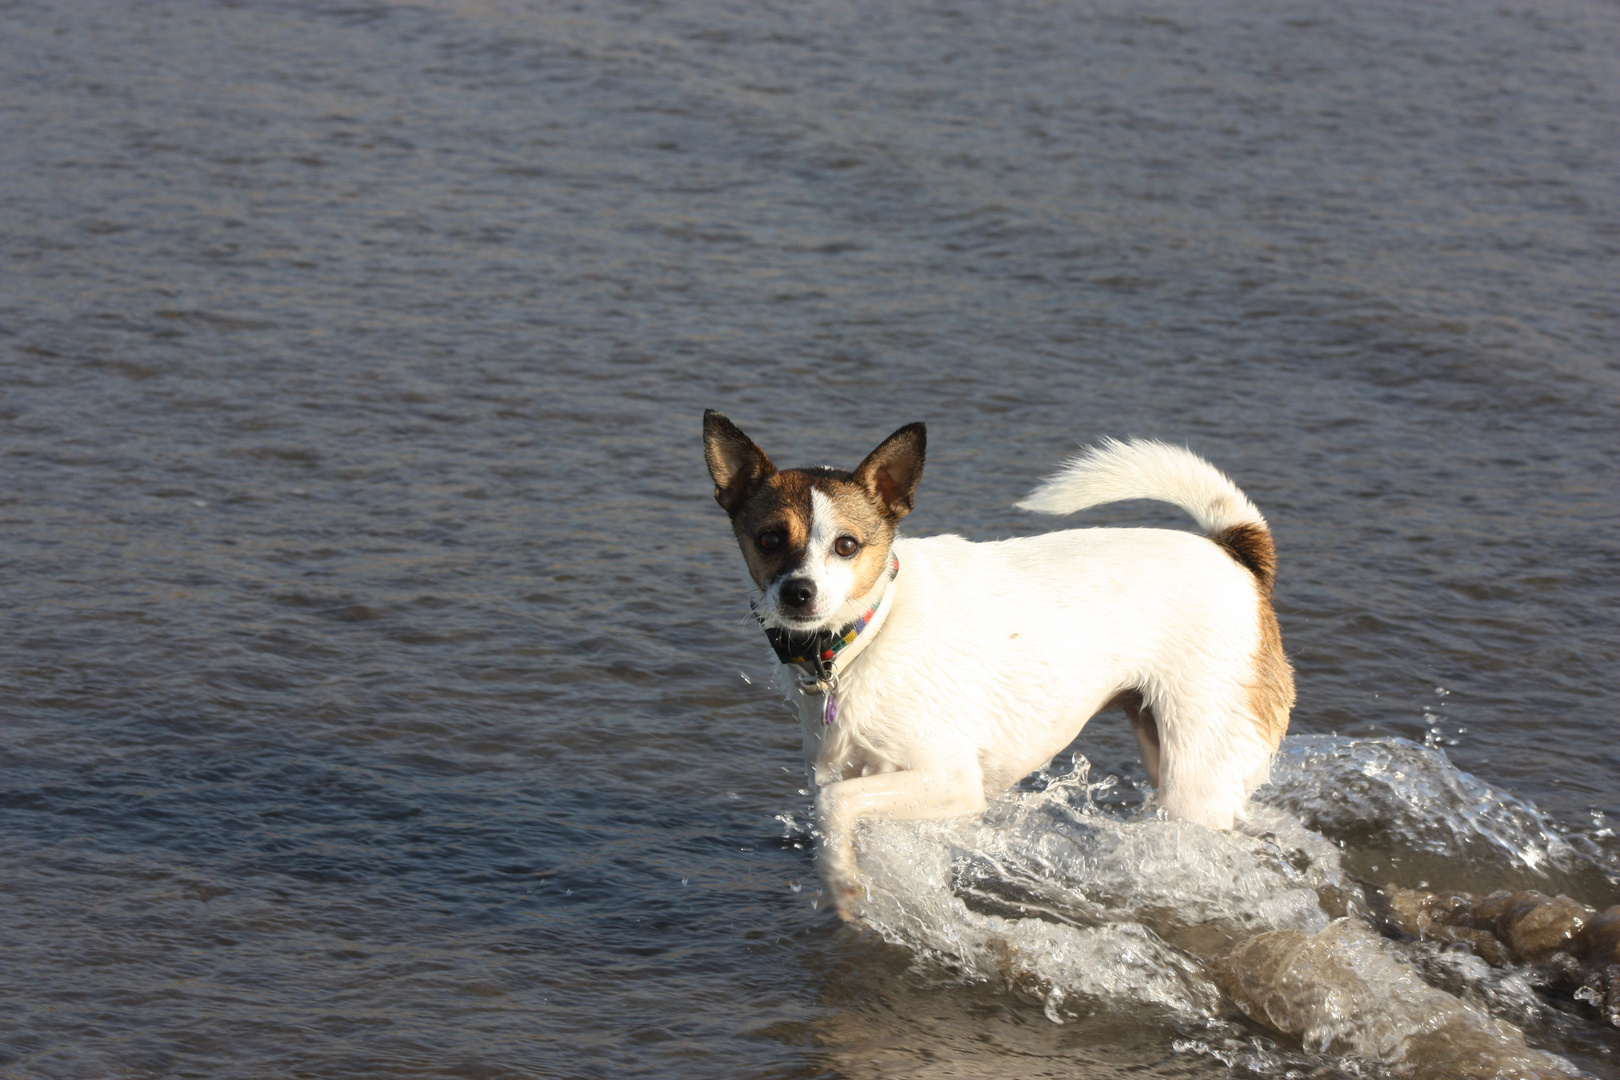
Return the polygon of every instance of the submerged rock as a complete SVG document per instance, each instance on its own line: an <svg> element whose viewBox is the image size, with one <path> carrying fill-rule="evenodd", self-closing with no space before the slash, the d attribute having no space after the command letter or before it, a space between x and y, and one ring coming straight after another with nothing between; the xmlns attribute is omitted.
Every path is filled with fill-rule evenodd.
<svg viewBox="0 0 1620 1080"><path fill-rule="evenodd" d="M1549 897L1539 891L1495 892L1480 898L1467 893L1434 893L1388 885L1378 892L1386 906L1382 913L1392 927L1414 938L1467 944L1481 959L1496 967L1518 964L1538 966L1543 982L1550 988L1563 990L1597 1010L1609 1023L1620 1028L1620 904L1599 912L1566 896Z"/></svg>
<svg viewBox="0 0 1620 1080"><path fill-rule="evenodd" d="M1254 1022L1301 1045L1306 1055L1347 1055L1417 1080L1583 1076L1567 1061L1529 1046L1519 1024L1547 1038L1539 990L1554 990L1573 1006L1620 1018L1620 907L1601 913L1569 899L1532 892L1440 893L1368 886L1345 868L1341 849L1282 810L1258 805L1239 828L1220 833L1144 813L1120 818L1098 811L1083 767L1039 790L1009 794L977 818L932 822L875 821L856 835L861 862L872 883L860 906L863 924L956 977L1009 985L1059 1023L1110 1013L1160 1016L1176 1026L1211 1030L1233 1022L1233 1006ZM1390 940L1403 937L1466 945L1475 956ZM1526 848L1526 836L1503 834L1515 851ZM1500 815L1480 813L1480 821L1502 827Z"/></svg>
<svg viewBox="0 0 1620 1080"><path fill-rule="evenodd" d="M1580 953L1589 963L1620 964L1620 903L1594 917L1581 931L1577 944Z"/></svg>
<svg viewBox="0 0 1620 1080"><path fill-rule="evenodd" d="M1400 1074L1422 1080L1490 1080L1508 1076L1530 1080L1581 1075L1562 1061L1529 1047L1518 1030L1462 1003L1456 998L1423 982L1376 934L1355 920L1343 919L1315 935L1287 929L1263 933L1231 947L1209 961L1219 988L1249 1017L1320 1052L1347 1053L1380 1060Z"/></svg>

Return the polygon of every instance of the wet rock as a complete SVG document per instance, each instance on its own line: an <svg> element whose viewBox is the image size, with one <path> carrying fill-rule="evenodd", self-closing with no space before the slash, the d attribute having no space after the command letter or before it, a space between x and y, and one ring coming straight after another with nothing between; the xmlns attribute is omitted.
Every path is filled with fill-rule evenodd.
<svg viewBox="0 0 1620 1080"><path fill-rule="evenodd" d="M1497 892L1480 899L1465 893L1438 894L1389 885L1378 891L1380 914L1387 926L1421 939L1464 943L1490 964L1501 968L1511 962L1535 966L1539 985L1594 1008L1606 1022L1620 1028L1620 904L1600 913L1565 896L1549 897L1537 891Z"/></svg>
<svg viewBox="0 0 1620 1080"><path fill-rule="evenodd" d="M1551 955L1546 962L1538 966L1536 983L1554 991L1570 993L1586 983L1591 975L1574 956L1567 952L1558 952Z"/></svg>
<svg viewBox="0 0 1620 1080"><path fill-rule="evenodd" d="M1461 905L1445 917L1445 922L1491 932L1507 946L1514 960L1521 963L1538 963L1560 951L1571 952L1577 937L1598 914L1592 909L1565 896L1549 897L1537 891L1515 892L1498 891L1471 905Z"/></svg>
<svg viewBox="0 0 1620 1080"><path fill-rule="evenodd" d="M1606 959L1620 949L1620 905L1600 917L1592 908L1564 896L1551 897L1534 890L1518 892L1498 891L1480 899L1465 893L1432 893L1389 885L1380 890L1386 921L1405 934L1425 939L1466 943L1493 967L1508 963L1539 964L1560 953Z"/></svg>
<svg viewBox="0 0 1620 1080"><path fill-rule="evenodd" d="M1577 1001L1590 1007L1608 1024L1620 1028L1620 964L1611 964L1600 967L1583 966L1567 954L1558 954L1565 963L1554 962L1545 966L1542 972L1547 975L1546 988L1569 994Z"/></svg>
<svg viewBox="0 0 1620 1080"><path fill-rule="evenodd" d="M1361 1055L1387 1062L1398 1074L1424 1080L1479 1080L1509 1076L1529 1080L1580 1075L1558 1059L1529 1048L1518 1030L1421 981L1410 968L1390 955L1384 941L1357 921L1339 920L1317 935L1289 929L1263 933L1235 945L1210 960L1210 969L1222 991L1249 1017L1316 1050Z"/></svg>
<svg viewBox="0 0 1620 1080"><path fill-rule="evenodd" d="M1508 951L1495 936L1486 931L1447 925L1439 926L1434 936L1439 940L1467 944L1474 953L1493 967L1508 967L1509 959Z"/></svg>
<svg viewBox="0 0 1620 1080"><path fill-rule="evenodd" d="M1379 890L1379 896L1385 902L1381 912L1395 928L1412 937L1430 937L1438 924L1434 916L1434 909L1439 900L1436 894L1414 889L1406 889L1390 884Z"/></svg>
<svg viewBox="0 0 1620 1080"><path fill-rule="evenodd" d="M1580 933L1577 942L1577 953L1590 962L1602 964L1620 964L1620 905L1614 905L1590 920Z"/></svg>
<svg viewBox="0 0 1620 1080"><path fill-rule="evenodd" d="M1493 967L1504 967L1509 961L1507 948L1490 932L1450 921L1473 899L1466 894L1438 894L1388 885L1378 892L1384 903L1381 913L1386 923L1406 935L1423 939L1463 943Z"/></svg>

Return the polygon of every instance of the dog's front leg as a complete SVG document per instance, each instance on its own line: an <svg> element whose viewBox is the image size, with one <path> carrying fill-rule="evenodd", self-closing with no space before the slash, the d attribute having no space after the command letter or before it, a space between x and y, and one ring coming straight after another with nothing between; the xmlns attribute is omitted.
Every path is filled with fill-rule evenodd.
<svg viewBox="0 0 1620 1080"><path fill-rule="evenodd" d="M864 817L907 819L934 819L981 812L986 806L982 776L976 762L962 767L886 772L835 782L821 789L816 799L816 812L822 838L818 853L821 875L842 919L853 920L851 905L857 893L859 869L851 840L856 821Z"/></svg>

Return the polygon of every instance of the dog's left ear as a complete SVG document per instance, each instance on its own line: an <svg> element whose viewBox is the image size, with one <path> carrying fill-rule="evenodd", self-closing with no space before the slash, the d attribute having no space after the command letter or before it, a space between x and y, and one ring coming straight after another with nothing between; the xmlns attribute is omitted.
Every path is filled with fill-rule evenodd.
<svg viewBox="0 0 1620 1080"><path fill-rule="evenodd" d="M925 458L926 442L925 423L917 422L903 426L882 442L855 470L854 479L881 502L894 518L903 517L913 509L913 496L921 477Z"/></svg>
<svg viewBox="0 0 1620 1080"><path fill-rule="evenodd" d="M759 483L778 472L763 451L725 416L714 410L706 410L704 416L704 441L706 462L715 486L715 499L729 515L735 514Z"/></svg>

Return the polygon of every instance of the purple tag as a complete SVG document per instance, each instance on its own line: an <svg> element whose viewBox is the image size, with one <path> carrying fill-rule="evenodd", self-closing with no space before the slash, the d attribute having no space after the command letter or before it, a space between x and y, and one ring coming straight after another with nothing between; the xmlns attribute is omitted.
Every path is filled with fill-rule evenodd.
<svg viewBox="0 0 1620 1080"><path fill-rule="evenodd" d="M837 703L835 695L831 691L826 695L823 716L824 725L829 726L833 723L837 715Z"/></svg>

